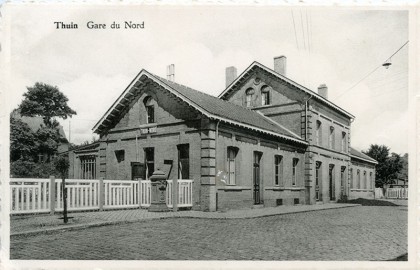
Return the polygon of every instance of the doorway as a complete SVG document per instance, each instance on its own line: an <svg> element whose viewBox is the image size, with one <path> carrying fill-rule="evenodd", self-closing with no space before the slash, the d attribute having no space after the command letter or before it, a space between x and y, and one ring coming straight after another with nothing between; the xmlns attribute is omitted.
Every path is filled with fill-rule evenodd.
<svg viewBox="0 0 420 270"><path fill-rule="evenodd" d="M334 166L335 165L331 164L329 166L329 194L330 200L335 200L334 184Z"/></svg>
<svg viewBox="0 0 420 270"><path fill-rule="evenodd" d="M253 158L253 194L254 204L261 204L261 194L260 190L261 176L261 170L260 165L262 154L261 152L256 152L255 150Z"/></svg>

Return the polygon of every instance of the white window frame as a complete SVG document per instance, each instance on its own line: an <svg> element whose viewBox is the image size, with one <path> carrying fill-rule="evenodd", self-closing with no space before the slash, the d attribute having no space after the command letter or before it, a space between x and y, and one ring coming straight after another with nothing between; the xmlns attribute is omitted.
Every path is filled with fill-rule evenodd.
<svg viewBox="0 0 420 270"><path fill-rule="evenodd" d="M283 180L283 160L283 156L281 155L275 155L274 158L274 185L276 186L280 186ZM276 172L277 169L277 174Z"/></svg>
<svg viewBox="0 0 420 270"><path fill-rule="evenodd" d="M227 185L236 185L236 163L237 149L233 147L228 147L227 150L226 168L227 172Z"/></svg>

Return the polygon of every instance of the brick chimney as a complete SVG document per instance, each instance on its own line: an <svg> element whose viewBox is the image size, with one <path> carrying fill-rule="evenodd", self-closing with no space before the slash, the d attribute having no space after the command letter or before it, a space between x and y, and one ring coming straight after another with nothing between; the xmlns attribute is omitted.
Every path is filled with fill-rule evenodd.
<svg viewBox="0 0 420 270"><path fill-rule="evenodd" d="M226 87L230 85L237 77L237 71L236 67L232 66L226 68Z"/></svg>
<svg viewBox="0 0 420 270"><path fill-rule="evenodd" d="M277 56L279 57L274 57L274 70L275 72L284 76L286 76L286 68L287 60L286 56Z"/></svg>
<svg viewBox="0 0 420 270"><path fill-rule="evenodd" d="M174 64L171 64L167 66L167 80L174 82L175 80L175 68Z"/></svg>
<svg viewBox="0 0 420 270"><path fill-rule="evenodd" d="M328 86L327 88L326 84L321 84L318 88L318 94L325 98L326 99L328 99Z"/></svg>

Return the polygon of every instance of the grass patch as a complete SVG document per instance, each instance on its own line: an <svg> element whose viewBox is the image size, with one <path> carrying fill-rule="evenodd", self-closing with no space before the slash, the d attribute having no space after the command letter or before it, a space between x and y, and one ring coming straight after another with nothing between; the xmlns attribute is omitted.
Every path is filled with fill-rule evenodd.
<svg viewBox="0 0 420 270"><path fill-rule="evenodd" d="M400 206L398 205L388 201L378 200L371 199L357 198L359 199L347 200L339 200L338 203L344 203L359 204L363 206Z"/></svg>

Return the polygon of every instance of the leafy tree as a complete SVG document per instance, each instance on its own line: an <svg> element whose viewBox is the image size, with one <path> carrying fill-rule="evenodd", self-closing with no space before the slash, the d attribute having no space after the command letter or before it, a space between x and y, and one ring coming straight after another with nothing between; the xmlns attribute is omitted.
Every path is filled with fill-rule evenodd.
<svg viewBox="0 0 420 270"><path fill-rule="evenodd" d="M401 156L395 153L390 153L390 148L384 145L379 145L375 144L371 145L368 151L364 151L363 153L375 159L378 163L376 167L376 187L382 187L387 184L392 184L398 178L398 174L401 170L403 166L403 162Z"/></svg>
<svg viewBox="0 0 420 270"><path fill-rule="evenodd" d="M55 87L42 83L35 83L34 87L28 87L28 91L24 95L24 99L19 106L18 109L13 111L11 115L11 131L10 137L11 143L10 150L11 172L11 177L37 177L44 178L53 175L58 175L55 164L51 162L50 158L56 155L60 141L66 143L67 139L61 136L58 128L59 124L55 118L57 117L65 119L77 113L67 105L68 98ZM42 117L43 123L35 131L37 123L33 128L20 119L20 116L35 117ZM39 155L43 156L42 162L39 162Z"/></svg>
<svg viewBox="0 0 420 270"><path fill-rule="evenodd" d="M41 127L35 134L36 138L37 138L38 142L37 152L43 154L41 155L46 155L47 159L49 162L49 158L57 153L57 149L60 141L61 141L60 136L57 129L51 128L45 128Z"/></svg>
<svg viewBox="0 0 420 270"><path fill-rule="evenodd" d="M37 147L36 143L35 134L28 125L19 119L11 117L10 122L10 162L16 161L20 159L28 161L32 159L36 151L36 147Z"/></svg>
<svg viewBox="0 0 420 270"><path fill-rule="evenodd" d="M402 157L402 165L403 165L401 170L398 175L398 179L409 182L408 181L408 153L405 153Z"/></svg>
<svg viewBox="0 0 420 270"><path fill-rule="evenodd" d="M43 117L43 120L46 127L53 128L57 128L58 122L53 118L56 117L66 119L77 113L67 105L68 99L56 86L51 86L47 84L38 82L32 87L27 87L28 92L24 93L24 99L20 105L19 109L22 116L27 116L31 117L35 116L39 116Z"/></svg>

